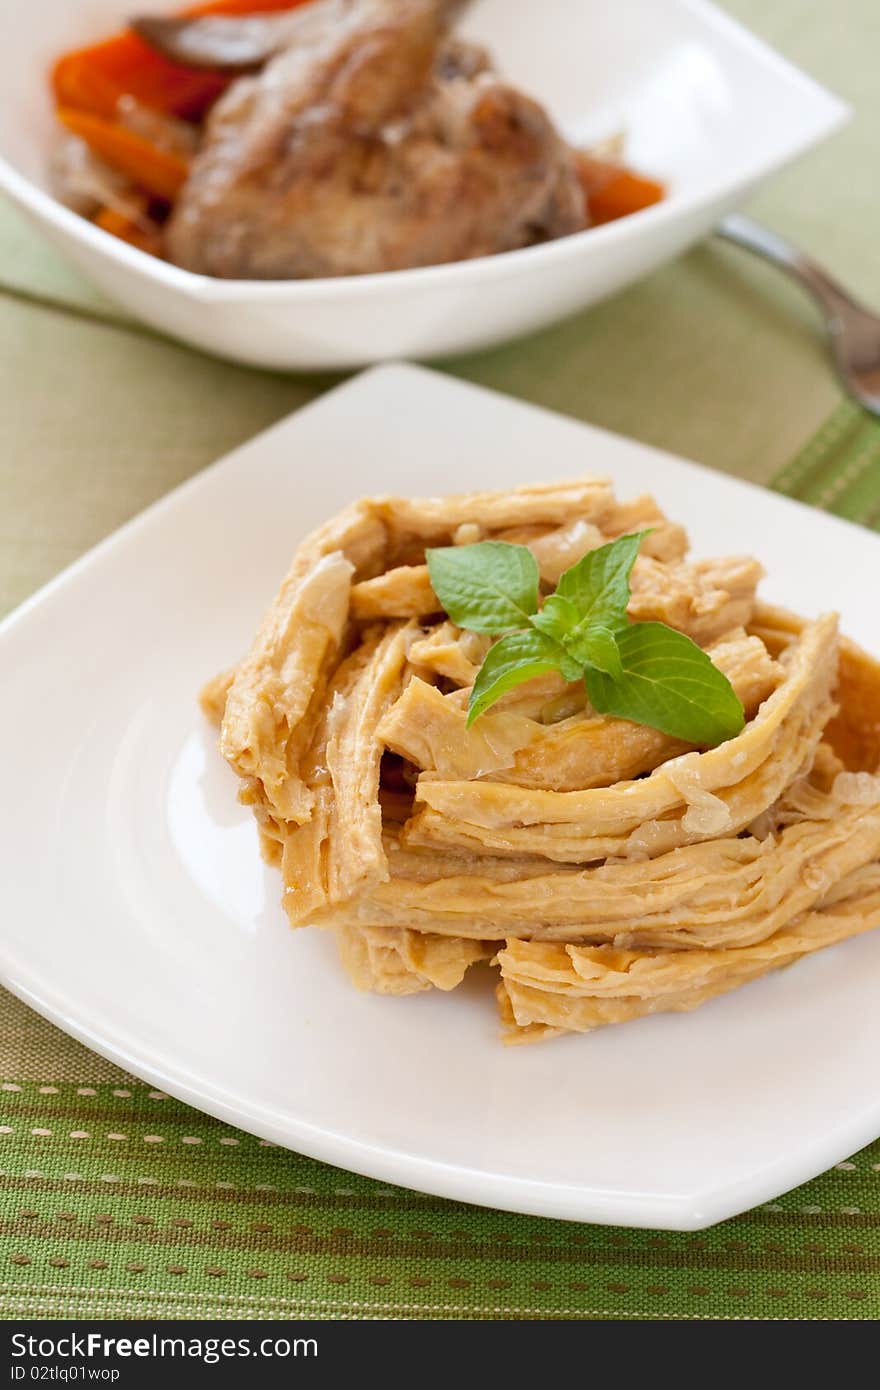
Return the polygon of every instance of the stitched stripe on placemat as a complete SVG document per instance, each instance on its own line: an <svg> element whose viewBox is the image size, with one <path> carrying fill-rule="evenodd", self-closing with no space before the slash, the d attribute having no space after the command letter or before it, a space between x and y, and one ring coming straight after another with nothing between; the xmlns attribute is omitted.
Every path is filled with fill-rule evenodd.
<svg viewBox="0 0 880 1390"><path fill-rule="evenodd" d="M843 400L799 454L770 482L771 489L880 531L880 421L849 400Z"/></svg>
<svg viewBox="0 0 880 1390"><path fill-rule="evenodd" d="M880 1309L880 1143L869 1147L804 1187L707 1232L679 1233L592 1227L481 1209L408 1192L331 1168L245 1135L119 1073L113 1082L1 1081L0 1094L0 1318L27 1316L426 1318L864 1318Z"/></svg>

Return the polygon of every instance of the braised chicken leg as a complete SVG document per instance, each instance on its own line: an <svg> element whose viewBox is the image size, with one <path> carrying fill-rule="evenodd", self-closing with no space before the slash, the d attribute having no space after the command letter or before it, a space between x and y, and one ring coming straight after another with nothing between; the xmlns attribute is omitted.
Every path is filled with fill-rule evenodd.
<svg viewBox="0 0 880 1390"><path fill-rule="evenodd" d="M496 77L483 50L449 37L450 20L459 6L446 0L319 0L284 16L269 45L282 33L284 45L258 73L239 77L215 105L207 121L203 143L166 228L166 253L172 261L195 272L230 278L299 278L351 275L429 265L492 254L572 233L586 226L585 200L573 153L539 105ZM223 38L221 21L212 19L214 35ZM188 25L190 46L199 20ZM226 51L242 56L233 43Z"/></svg>

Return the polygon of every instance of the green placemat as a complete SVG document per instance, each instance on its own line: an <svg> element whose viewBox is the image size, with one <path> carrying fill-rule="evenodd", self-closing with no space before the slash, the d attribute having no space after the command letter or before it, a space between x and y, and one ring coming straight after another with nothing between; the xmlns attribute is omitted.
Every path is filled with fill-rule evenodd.
<svg viewBox="0 0 880 1390"><path fill-rule="evenodd" d="M775 490L880 531L880 422L847 399L841 402L810 442L770 484Z"/></svg>
<svg viewBox="0 0 880 1390"><path fill-rule="evenodd" d="M3 1091L0 1304L2 1317L148 1317L483 1318L866 1318L880 1314L880 1144L872 1146L822 1177L775 1202L700 1234L657 1233L571 1224L477 1209L394 1188L307 1160L220 1124L121 1074L108 1081L7 1082ZM4 1027L19 1007L4 1005ZM58 1040L53 1057L73 1047Z"/></svg>

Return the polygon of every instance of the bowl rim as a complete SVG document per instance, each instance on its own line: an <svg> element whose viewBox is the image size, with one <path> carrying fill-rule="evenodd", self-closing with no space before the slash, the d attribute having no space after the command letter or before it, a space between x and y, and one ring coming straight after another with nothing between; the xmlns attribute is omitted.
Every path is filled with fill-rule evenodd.
<svg viewBox="0 0 880 1390"><path fill-rule="evenodd" d="M734 202L753 186L839 130L853 117L853 108L709 0L671 0L677 7L699 19L709 30L716 30L813 103L803 114L802 126L769 158L757 157L752 165L740 165L733 176L723 174L702 183L685 195L672 190L662 201L638 213L536 245L454 262L350 276L271 280L225 279L196 273L171 264L109 235L88 219L70 210L0 155L0 188L25 210L54 229L66 242L71 240L140 279L157 283L197 303L277 303L359 299L390 290L400 292L460 287L515 277L528 268L539 273L559 262L578 259L585 244L599 249L617 242L624 245L649 231L718 202Z"/></svg>

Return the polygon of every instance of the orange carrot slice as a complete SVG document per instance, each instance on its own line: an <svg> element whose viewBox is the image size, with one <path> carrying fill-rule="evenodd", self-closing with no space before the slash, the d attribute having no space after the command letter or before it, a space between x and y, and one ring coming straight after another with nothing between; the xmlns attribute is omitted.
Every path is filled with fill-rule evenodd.
<svg viewBox="0 0 880 1390"><path fill-rule="evenodd" d="M624 168L609 166L609 172L606 178L584 179L591 224L598 225L621 218L655 204L663 199L665 192L663 185Z"/></svg>
<svg viewBox="0 0 880 1390"><path fill-rule="evenodd" d="M171 201L176 197L188 175L188 165L180 156L160 149L139 135L89 112L60 108L57 113L60 120L71 132L83 139L94 153L151 195Z"/></svg>
<svg viewBox="0 0 880 1390"><path fill-rule="evenodd" d="M131 94L139 104L182 118L198 119L225 89L227 78L214 73L174 66L153 52L135 35L125 35L88 50L65 55L54 66L51 80L57 103L69 109L81 109L105 118L113 118L120 97Z"/></svg>
<svg viewBox="0 0 880 1390"><path fill-rule="evenodd" d="M95 224L105 231L149 254L159 255L161 250L158 232L154 233L145 229L115 209L105 207L98 212L94 218Z"/></svg>

